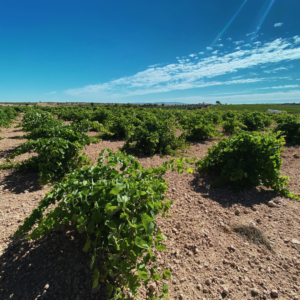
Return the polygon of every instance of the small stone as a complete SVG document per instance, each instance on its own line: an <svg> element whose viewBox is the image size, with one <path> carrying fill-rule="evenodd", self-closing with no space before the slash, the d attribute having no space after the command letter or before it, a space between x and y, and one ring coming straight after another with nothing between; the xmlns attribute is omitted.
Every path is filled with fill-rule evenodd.
<svg viewBox="0 0 300 300"><path fill-rule="evenodd" d="M236 250L234 246L232 245L227 248L231 251L235 251Z"/></svg>
<svg viewBox="0 0 300 300"><path fill-rule="evenodd" d="M182 294L180 294L179 297L180 299L184 299L184 295Z"/></svg>
<svg viewBox="0 0 300 300"><path fill-rule="evenodd" d="M251 290L251 294L255 296L256 295L260 294L259 293L258 289L254 288L252 289Z"/></svg>
<svg viewBox="0 0 300 300"><path fill-rule="evenodd" d="M236 209L235 212L236 215L240 215L241 212L240 209Z"/></svg>
<svg viewBox="0 0 300 300"><path fill-rule="evenodd" d="M224 286L221 286L222 294L227 295L229 294L229 289L226 285L222 285Z"/></svg>
<svg viewBox="0 0 300 300"><path fill-rule="evenodd" d="M300 241L296 240L297 239L293 239L290 241L294 244L300 245Z"/></svg>
<svg viewBox="0 0 300 300"><path fill-rule="evenodd" d="M44 289L48 289L49 288L49 284L46 284L44 287Z"/></svg>
<svg viewBox="0 0 300 300"><path fill-rule="evenodd" d="M203 293L208 293L210 291L206 288L203 288Z"/></svg>
<svg viewBox="0 0 300 300"><path fill-rule="evenodd" d="M198 290L201 290L202 289L202 285L201 284L197 284L197 286L196 286Z"/></svg>
<svg viewBox="0 0 300 300"><path fill-rule="evenodd" d="M151 283L149 286L149 290L151 291L155 291L156 289L156 283Z"/></svg>
<svg viewBox="0 0 300 300"><path fill-rule="evenodd" d="M269 201L268 204L269 207L277 207L278 205L272 201Z"/></svg>
<svg viewBox="0 0 300 300"><path fill-rule="evenodd" d="M271 292L272 297L278 297L278 291L275 289L274 288Z"/></svg>
<svg viewBox="0 0 300 300"><path fill-rule="evenodd" d="M211 280L209 279L208 278L205 282L205 284L209 286L211 284Z"/></svg>

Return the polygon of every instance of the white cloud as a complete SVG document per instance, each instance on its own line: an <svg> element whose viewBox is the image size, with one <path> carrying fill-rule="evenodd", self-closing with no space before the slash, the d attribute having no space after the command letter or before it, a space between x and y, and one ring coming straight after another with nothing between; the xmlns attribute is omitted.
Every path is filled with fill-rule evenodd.
<svg viewBox="0 0 300 300"><path fill-rule="evenodd" d="M248 36L255 34L255 32L252 32L247 34L245 35Z"/></svg>
<svg viewBox="0 0 300 300"><path fill-rule="evenodd" d="M230 38L228 38L225 40L231 41L233 39L229 37Z"/></svg>
<svg viewBox="0 0 300 300"><path fill-rule="evenodd" d="M262 43L259 41L252 43L255 45L260 45Z"/></svg>
<svg viewBox="0 0 300 300"><path fill-rule="evenodd" d="M232 79L238 79L244 77L244 75L242 75L238 76L232 77Z"/></svg>
<svg viewBox="0 0 300 300"><path fill-rule="evenodd" d="M96 95L100 94L115 95L121 97L133 95L142 95L146 94L188 89L205 87L215 85L239 84L263 81L266 78L259 78L247 79L250 81L240 80L235 80L223 82L222 80L212 81L208 81L218 76L235 73L241 70L252 69L256 67L268 66L286 61L300 60L300 48L293 42L288 39L277 39L273 41L251 49L240 50L223 55L216 56L211 54L207 57L191 62L187 59L182 59L177 63L155 68L150 68L131 76L125 77L105 83L90 85L80 88L65 91L66 95L81 96L93 94Z"/></svg>
<svg viewBox="0 0 300 300"><path fill-rule="evenodd" d="M189 57L193 57L192 58L196 56L196 54L190 54Z"/></svg>
<svg viewBox="0 0 300 300"><path fill-rule="evenodd" d="M221 44L218 44L214 46L220 47L223 47L225 45Z"/></svg>
<svg viewBox="0 0 300 300"><path fill-rule="evenodd" d="M242 40L240 41L236 41L232 42L236 45L239 45L245 42Z"/></svg>
<svg viewBox="0 0 300 300"><path fill-rule="evenodd" d="M282 23L276 23L275 22L274 27L280 27L284 24Z"/></svg>
<svg viewBox="0 0 300 300"><path fill-rule="evenodd" d="M213 48L211 47L206 47L207 50L213 50Z"/></svg>
<svg viewBox="0 0 300 300"><path fill-rule="evenodd" d="M276 68L272 70L265 70L264 73L277 73L278 71L287 70L289 69L285 67L278 67L280 68Z"/></svg>
<svg viewBox="0 0 300 300"><path fill-rule="evenodd" d="M199 52L200 53L197 53L201 55L205 53L203 52Z"/></svg>
<svg viewBox="0 0 300 300"><path fill-rule="evenodd" d="M295 41L295 43L300 43L300 37L298 36L294 36L296 37L293 37Z"/></svg>
<svg viewBox="0 0 300 300"><path fill-rule="evenodd" d="M52 91L48 93L45 93L45 95L52 95L57 93L57 91Z"/></svg>
<svg viewBox="0 0 300 300"><path fill-rule="evenodd" d="M300 88L300 85L285 85L283 86L278 86L268 87L258 88L261 89L279 89L294 88Z"/></svg>
<svg viewBox="0 0 300 300"><path fill-rule="evenodd" d="M218 53L218 50L216 50L211 53L215 55Z"/></svg>

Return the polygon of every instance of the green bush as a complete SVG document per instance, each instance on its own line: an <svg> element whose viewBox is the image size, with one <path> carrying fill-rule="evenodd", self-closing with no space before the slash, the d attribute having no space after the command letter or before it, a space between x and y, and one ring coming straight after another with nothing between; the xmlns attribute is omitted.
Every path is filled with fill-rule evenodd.
<svg viewBox="0 0 300 300"><path fill-rule="evenodd" d="M289 194L288 190L287 177L280 175L280 167L282 163L280 156L281 148L284 144L284 138L274 134L254 132L242 132L227 138L221 139L218 144L214 144L213 147L208 149L208 154L204 159L197 161L197 170L200 172L213 172L220 175L220 184L229 184L232 189L242 189L262 185L273 189L277 192L281 192L287 195Z"/></svg>
<svg viewBox="0 0 300 300"><path fill-rule="evenodd" d="M155 118L147 120L143 123L135 128L133 133L127 140L125 144L122 149L122 151L131 151L138 155L170 154L175 154L175 149L182 149L185 145L184 134L179 137L176 136L176 123L174 119L160 120Z"/></svg>
<svg viewBox="0 0 300 300"><path fill-rule="evenodd" d="M287 143L295 145L300 145L300 118L295 116L289 116L274 128L274 132L279 132L281 133L279 134L284 136Z"/></svg>
<svg viewBox="0 0 300 300"><path fill-rule="evenodd" d="M241 121L246 127L247 125L247 130L251 131L255 131L262 130L271 125L272 124L272 120L268 114L260 112L245 112L241 117Z"/></svg>
<svg viewBox="0 0 300 300"><path fill-rule="evenodd" d="M78 231L86 236L86 243L83 250L87 252L90 248L93 254L90 267L94 269L93 282L93 287L97 287L99 279L108 282L109 292L113 294L113 299L128 299L122 288L136 296L139 288L143 282L146 287L151 279L161 281L162 275L170 279L170 270L158 271L157 266L148 267L150 262L155 262L156 258L153 253L153 249L166 250L165 246L162 242L166 237L162 235L155 221L156 215L162 212L164 217L166 212L172 203L163 196L167 189L167 183L162 177L167 168L144 169L133 157L124 155L120 152L114 153L108 150L108 157L105 150L101 152L97 166L87 167L76 170L63 179L61 183L55 185L38 206L19 228L15 235L19 235L33 229L28 238L35 239L49 233L51 229L76 223ZM97 256L100 252L105 254L106 261L102 270L98 270L94 263ZM167 297L167 286L163 283L161 299ZM56 208L44 216L45 211L51 204L57 204ZM151 292L146 299L157 299L156 295Z"/></svg>
<svg viewBox="0 0 300 300"><path fill-rule="evenodd" d="M213 138L220 135L220 132L219 132L217 127L216 126L210 118L205 118L204 116L200 116L195 114L190 116L190 118L186 119L184 123L183 127L187 132L187 140L192 141L199 141L208 139Z"/></svg>
<svg viewBox="0 0 300 300"><path fill-rule="evenodd" d="M88 158L80 151L83 146L77 142L73 142L60 138L53 138L43 139L42 138L35 140L30 140L21 145L14 154L9 157L11 159L21 154L28 152L35 152L39 155L32 160L28 161L29 165L33 167L33 170L36 170L36 166L38 166L41 184L46 184L50 182L54 182L60 180L68 173L81 166L90 162ZM24 162L21 168L29 170L28 166L25 166L26 162Z"/></svg>
<svg viewBox="0 0 300 300"><path fill-rule="evenodd" d="M17 126L18 127L22 127L23 131L28 132L40 127L50 127L61 125L61 121L55 120L54 116L50 113L49 112L45 112L35 109L37 110L31 110L28 112L24 114L23 118L22 123Z"/></svg>
<svg viewBox="0 0 300 300"><path fill-rule="evenodd" d="M225 120L222 124L222 126L224 133L229 134L238 133L242 129L246 129L247 127L235 117L231 118L226 118L226 122Z"/></svg>

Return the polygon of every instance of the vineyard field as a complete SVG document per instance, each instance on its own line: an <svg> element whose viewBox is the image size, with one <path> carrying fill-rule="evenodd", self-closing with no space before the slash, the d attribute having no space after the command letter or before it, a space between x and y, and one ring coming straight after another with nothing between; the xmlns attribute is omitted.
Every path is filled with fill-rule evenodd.
<svg viewBox="0 0 300 300"><path fill-rule="evenodd" d="M263 298L265 287L270 291L276 288L279 281L288 288L278 290L286 300L295 288L289 285L290 276L297 278L300 256L297 248L300 235L296 228L300 227L300 185L300 118L295 111L287 111L281 114L268 114L269 106L223 105L195 110L127 105L93 106L20 106L0 107L0 220L0 294L5 299L21 299L25 294L28 299L152 299L217 299L221 297L236 299L247 299L253 296L253 285ZM236 225L253 228L263 235L264 244L234 231Z"/></svg>

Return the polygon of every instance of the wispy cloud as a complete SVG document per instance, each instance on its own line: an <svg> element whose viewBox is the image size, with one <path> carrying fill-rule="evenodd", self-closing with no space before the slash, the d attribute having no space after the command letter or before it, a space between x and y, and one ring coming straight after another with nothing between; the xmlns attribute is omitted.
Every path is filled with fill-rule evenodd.
<svg viewBox="0 0 300 300"><path fill-rule="evenodd" d="M285 67L280 67L270 70L265 70L262 72L270 74L271 73L278 73L279 71L283 71L288 70L294 67L292 66L294 65L290 65Z"/></svg>
<svg viewBox="0 0 300 300"><path fill-rule="evenodd" d="M275 22L274 27L279 27L283 26L283 23L276 23Z"/></svg>
<svg viewBox="0 0 300 300"><path fill-rule="evenodd" d="M248 36L255 34L255 32L252 32L247 34L245 35Z"/></svg>
<svg viewBox="0 0 300 300"><path fill-rule="evenodd" d="M240 41L236 41L232 42L236 45L239 45L245 42L242 40Z"/></svg>
<svg viewBox="0 0 300 300"><path fill-rule="evenodd" d="M57 91L52 91L48 93L43 94L46 95L52 95L57 93Z"/></svg>
<svg viewBox="0 0 300 300"><path fill-rule="evenodd" d="M244 80L217 80L209 81L218 76L232 74L242 70L251 69L263 66L268 66L286 61L296 60L300 59L300 46L297 45L295 39L277 39L271 42L249 49L235 51L227 54L218 56L211 54L201 59L197 60L182 59L178 63L170 64L161 67L149 68L132 76L122 78L105 83L90 85L81 88L66 90L65 93L69 95L80 96L92 94L96 95L103 94L121 97L135 95L140 95L196 88L201 88L216 85L241 84L264 81L268 78L255 78Z"/></svg>
<svg viewBox="0 0 300 300"><path fill-rule="evenodd" d="M211 47L206 47L207 50L213 50L213 48Z"/></svg>
<svg viewBox="0 0 300 300"><path fill-rule="evenodd" d="M293 37L295 41L295 43L300 43L300 37L298 36L294 36L296 37Z"/></svg>
<svg viewBox="0 0 300 300"><path fill-rule="evenodd" d="M280 86L276 86L268 87L258 88L261 89L280 89L295 88L300 88L300 85L282 85Z"/></svg>

